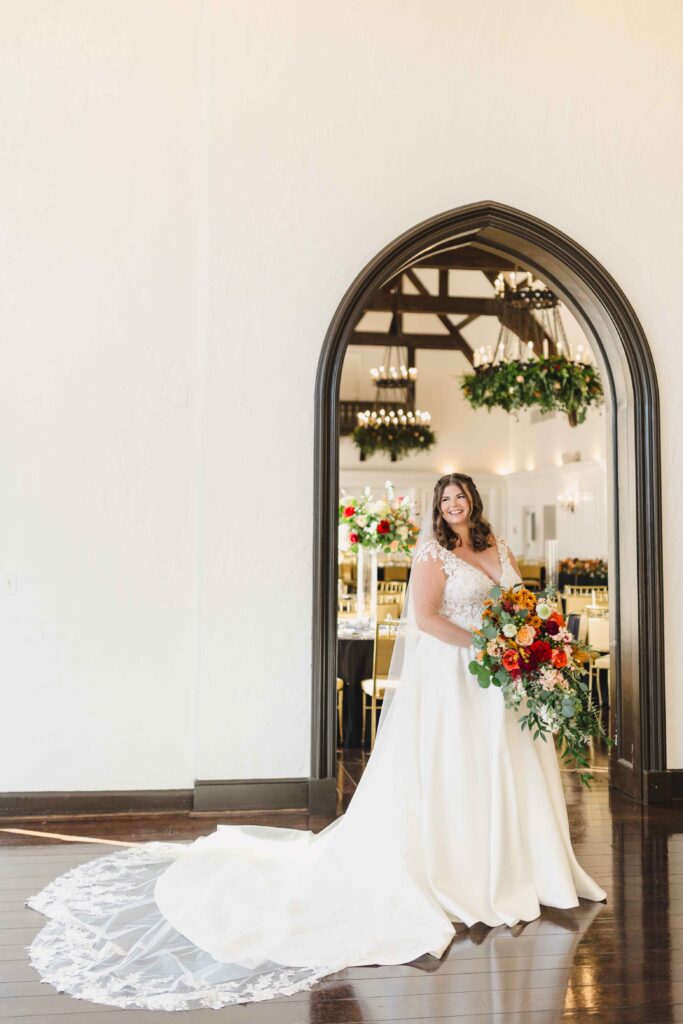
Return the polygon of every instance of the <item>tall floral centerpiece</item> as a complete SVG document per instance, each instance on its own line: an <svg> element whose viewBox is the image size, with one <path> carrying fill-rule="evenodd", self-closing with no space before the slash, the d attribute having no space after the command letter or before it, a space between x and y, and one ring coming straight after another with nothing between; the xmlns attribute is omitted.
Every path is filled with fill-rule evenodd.
<svg viewBox="0 0 683 1024"><path fill-rule="evenodd" d="M377 598L378 552L409 554L416 542L419 530L413 519L415 508L412 500L405 496L396 496L391 481L385 483L385 496L375 499L369 486L357 497L342 493L339 504L339 551L351 551L357 555L357 610L359 617L365 617L369 608L370 618L377 619ZM365 552L369 553L369 574L366 575Z"/></svg>

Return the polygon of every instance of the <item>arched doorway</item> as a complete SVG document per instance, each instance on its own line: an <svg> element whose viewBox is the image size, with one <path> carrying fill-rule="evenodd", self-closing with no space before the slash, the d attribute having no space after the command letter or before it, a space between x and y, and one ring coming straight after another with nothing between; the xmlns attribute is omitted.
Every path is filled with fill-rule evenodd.
<svg viewBox="0 0 683 1024"><path fill-rule="evenodd" d="M316 383L313 633L313 685L311 805L329 809L334 793L335 752L336 604L338 467L338 398L340 374L347 344L371 294L416 257L467 245L518 260L545 280L570 309L595 348L607 393L607 412L613 440L608 470L613 498L610 560L618 610L612 639L616 704L614 720L617 742L611 755L610 782L637 800L650 801L667 797L665 722L661 510L658 389L653 362L644 332L627 298L605 269L573 240L551 226L527 214L489 201L455 209L416 226L386 247L360 273L340 303L324 341Z"/></svg>

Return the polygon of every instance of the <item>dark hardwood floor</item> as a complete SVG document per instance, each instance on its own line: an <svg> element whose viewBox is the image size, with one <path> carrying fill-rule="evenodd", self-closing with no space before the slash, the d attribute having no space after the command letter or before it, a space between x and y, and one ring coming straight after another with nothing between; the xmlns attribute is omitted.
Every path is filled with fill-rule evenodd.
<svg viewBox="0 0 683 1024"><path fill-rule="evenodd" d="M683 810L659 807L645 810L609 789L601 759L593 789L583 790L572 772L563 773L573 839L579 859L609 893L606 905L583 902L575 911L544 910L540 919L515 929L461 928L441 961L428 957L407 966L348 969L324 981L313 991L270 1002L178 1014L183 1021L275 1024L356 1024L360 1022L495 1022L499 1024L590 1024L660 1024L683 1021ZM28 962L25 948L42 924L42 917L24 907L24 900L58 874L82 861L105 853L108 846L0 831L0 1022L73 1024L171 1021L169 1013L146 1011L122 1011L69 998L40 983ZM246 821L318 829L327 823L299 811L252 815L204 815L180 814L4 820L0 826L111 841L188 840L211 831L219 821ZM339 761L339 810L346 806L361 773L366 754L345 750Z"/></svg>

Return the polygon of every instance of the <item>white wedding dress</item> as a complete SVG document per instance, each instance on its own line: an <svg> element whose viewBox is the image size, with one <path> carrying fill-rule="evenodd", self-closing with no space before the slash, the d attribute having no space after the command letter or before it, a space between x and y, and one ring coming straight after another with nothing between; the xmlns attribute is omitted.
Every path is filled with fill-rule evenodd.
<svg viewBox="0 0 683 1024"><path fill-rule="evenodd" d="M45 980L74 996L116 1006L176 1010L264 999L296 992L347 966L403 964L427 953L439 958L454 937L453 922L511 925L538 917L541 904L559 908L576 907L579 897L600 901L606 894L579 866L572 849L555 748L520 730L515 713L505 709L500 690L482 690L467 669L474 650L455 647L422 632L417 640L393 702L382 720L372 756L346 814L320 833L256 826L219 826L215 833L190 844L150 843L90 861L58 878L28 903L50 919L31 945L31 961ZM481 623L482 603L494 582L484 573L431 540L418 547L413 575L418 577L420 562L438 561L445 577L440 614L466 628ZM504 543L497 541L504 587L518 582Z"/></svg>

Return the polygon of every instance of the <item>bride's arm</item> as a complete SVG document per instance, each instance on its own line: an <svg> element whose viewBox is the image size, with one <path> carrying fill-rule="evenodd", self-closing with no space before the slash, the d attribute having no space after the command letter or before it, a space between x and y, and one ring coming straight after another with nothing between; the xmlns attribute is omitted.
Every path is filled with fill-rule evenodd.
<svg viewBox="0 0 683 1024"><path fill-rule="evenodd" d="M510 564L512 568L519 577L520 579L522 578L517 561L510 547L505 540L503 542L505 546Z"/></svg>
<svg viewBox="0 0 683 1024"><path fill-rule="evenodd" d="M410 581L411 593L418 629L452 645L466 647L471 645L471 633L449 621L439 613L445 581L444 574L440 563L430 557L425 560L418 561L414 564Z"/></svg>

